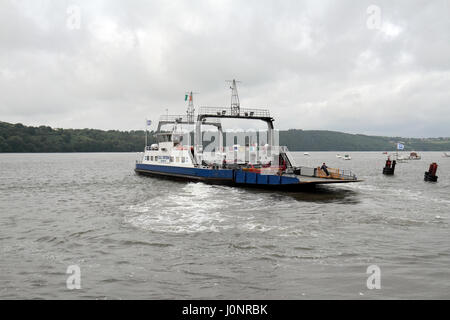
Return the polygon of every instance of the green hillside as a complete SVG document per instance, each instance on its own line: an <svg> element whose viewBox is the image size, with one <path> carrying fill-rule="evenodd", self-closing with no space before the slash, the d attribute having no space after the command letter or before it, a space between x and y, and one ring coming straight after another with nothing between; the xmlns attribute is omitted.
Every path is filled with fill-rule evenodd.
<svg viewBox="0 0 450 320"><path fill-rule="evenodd" d="M397 142L401 141L405 146L405 150L428 151L446 151L450 150L450 138L431 138L423 139L413 138L393 137L371 136L359 134L350 134L332 131L308 130L298 130L293 129L280 132L280 141L282 145L286 145L290 150L301 151L391 151L396 149Z"/></svg>
<svg viewBox="0 0 450 320"><path fill-rule="evenodd" d="M144 142L144 131L120 131L112 130L106 131L91 129L55 129L45 126L35 127L0 122L0 152L138 152L143 150ZM387 151L394 150L397 141L401 141L406 145L406 150L429 151L450 151L450 138L434 138L424 139L393 137L383 137L352 134L330 131L308 130L292 130L280 131L280 145L286 145L291 151ZM149 134L149 143L153 142L152 134Z"/></svg>
<svg viewBox="0 0 450 320"><path fill-rule="evenodd" d="M35 127L24 126L21 124L11 124L0 121L0 152L123 152L142 151L144 144L144 131L133 131L125 132L113 130L106 131L91 129L54 129L45 126Z"/></svg>

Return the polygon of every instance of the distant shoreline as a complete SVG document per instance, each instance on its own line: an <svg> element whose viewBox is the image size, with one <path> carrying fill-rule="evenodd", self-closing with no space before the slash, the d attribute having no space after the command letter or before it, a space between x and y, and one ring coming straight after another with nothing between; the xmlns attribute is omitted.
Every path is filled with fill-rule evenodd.
<svg viewBox="0 0 450 320"><path fill-rule="evenodd" d="M24 155L31 154L29 155L61 154L68 154L66 155L73 154L135 154L143 152L143 151L116 151L112 152L104 151L80 152L79 151L63 152L0 152L0 155ZM351 151L321 150L313 150L315 151L307 150L303 151L290 150L291 152L298 153L308 152L310 153L337 153L342 155L346 154L361 153L381 153L385 152L385 150L360 151L356 150ZM427 151L415 150L416 152L423 153L443 153L447 151ZM397 151L387 151L389 155ZM403 152L409 154L409 151L399 151L399 154Z"/></svg>
<svg viewBox="0 0 450 320"><path fill-rule="evenodd" d="M127 131L87 129L56 129L46 126L35 127L19 124L12 124L0 121L0 153L86 153L141 152L144 148L144 131ZM450 152L450 138L412 138L373 136L322 130L308 130L290 129L279 131L280 145L286 145L291 151L308 152L371 152L396 151L396 145L400 140L405 146L404 152L413 151L423 152L427 151ZM152 132L148 133L148 144L155 143Z"/></svg>

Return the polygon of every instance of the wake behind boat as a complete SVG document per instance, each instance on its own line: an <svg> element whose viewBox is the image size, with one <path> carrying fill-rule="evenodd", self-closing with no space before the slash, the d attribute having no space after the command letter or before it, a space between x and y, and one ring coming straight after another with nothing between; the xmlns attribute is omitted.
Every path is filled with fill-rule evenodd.
<svg viewBox="0 0 450 320"><path fill-rule="evenodd" d="M314 168L297 165L292 155L286 147L278 145L278 136L273 125L273 120L268 110L241 108L237 92L236 81L232 80L232 102L230 107L224 108L201 107L199 112L195 115L192 92L188 93L189 103L186 115L165 115L160 118L155 136L159 142L146 147L141 160L136 162L135 172L139 174L198 181L216 184L224 184L238 186L255 186L286 189L294 189L304 186L313 186L321 184L358 182L357 176L348 170L328 168L324 171L320 167ZM262 132L248 131L243 131L245 137L237 135L235 131L224 133L220 119L260 120L267 124L267 131ZM205 145L203 138L202 126L212 126L217 130L214 139L214 144ZM192 131L180 130L189 126L194 127L194 140L191 144ZM161 130L165 125L171 125L171 130Z"/></svg>

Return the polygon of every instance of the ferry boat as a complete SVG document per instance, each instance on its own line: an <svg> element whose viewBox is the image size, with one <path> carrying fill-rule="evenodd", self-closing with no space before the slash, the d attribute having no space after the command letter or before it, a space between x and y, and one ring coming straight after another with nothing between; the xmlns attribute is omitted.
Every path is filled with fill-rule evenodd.
<svg viewBox="0 0 450 320"><path fill-rule="evenodd" d="M200 107L199 112L195 112L193 101L193 93L189 92L186 96L186 101L189 94L189 104L185 115L165 115L161 116L154 136L158 142L146 147L141 159L136 161L135 170L136 174L194 181L200 181L213 184L223 184L236 186L274 188L278 189L296 189L307 186L314 186L322 184L359 182L356 175L347 170L328 168L328 175L319 168L299 166L287 147L277 145L275 139L274 120L271 116L269 110L241 108L237 91L236 81L232 79L232 93L231 106L223 108L209 107ZM259 120L267 124L266 138L263 142L255 143L254 141L238 144L233 139L233 145L228 140L224 146L224 133L220 119ZM213 151L208 151L203 142L202 126L213 126L217 131L217 145ZM187 126L195 128L193 136L193 143L191 143L192 132L186 130ZM167 125L171 126L171 130L162 130Z"/></svg>

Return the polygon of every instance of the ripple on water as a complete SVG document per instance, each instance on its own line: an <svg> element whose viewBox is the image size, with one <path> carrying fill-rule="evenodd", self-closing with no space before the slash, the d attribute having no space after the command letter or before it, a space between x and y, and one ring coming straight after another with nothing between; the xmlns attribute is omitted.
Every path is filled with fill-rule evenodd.
<svg viewBox="0 0 450 320"><path fill-rule="evenodd" d="M168 192L145 201L128 207L125 217L125 222L130 224L135 227L147 230L159 232L183 233L204 232L218 232L218 227L224 220L220 213L225 204L223 200L214 196L217 190L211 186L200 183L188 183L176 193ZM207 202L203 201L207 198L209 198Z"/></svg>
<svg viewBox="0 0 450 320"><path fill-rule="evenodd" d="M142 202L123 208L125 212L124 222L137 228L157 232L182 233L217 232L230 229L235 229L247 232L266 232L274 230L283 231L289 229L289 225L280 225L280 219L274 219L272 213L265 216L261 214L267 211L267 207L273 204L271 198L266 195L261 195L234 188L228 188L213 186L201 183L188 183L175 193L167 192ZM286 201L296 201L287 197L280 203L286 206ZM247 205L251 203L251 208Z"/></svg>
<svg viewBox="0 0 450 320"><path fill-rule="evenodd" d="M351 298L365 286L367 265L376 264L389 276L378 296L388 298L448 298L448 283L449 247L448 243L450 162L441 160L439 164L439 183L425 185L422 175L429 162L413 162L399 166L398 174L391 178L382 177L381 170L385 157L379 153L354 153L352 162L344 162L366 181L356 184L321 187L314 192L289 193L181 182L137 176L133 172L134 154L108 154L0 155L0 250L2 274L0 298L86 298L130 299L141 297L153 299L232 298L296 298L306 291L311 298ZM67 266L75 264L82 268L83 288L79 293L69 292L65 285ZM325 161L332 166L344 166L343 162L336 160L335 153L314 153L306 160L302 153L297 153L300 165L317 165ZM425 153L430 161L441 154Z"/></svg>

